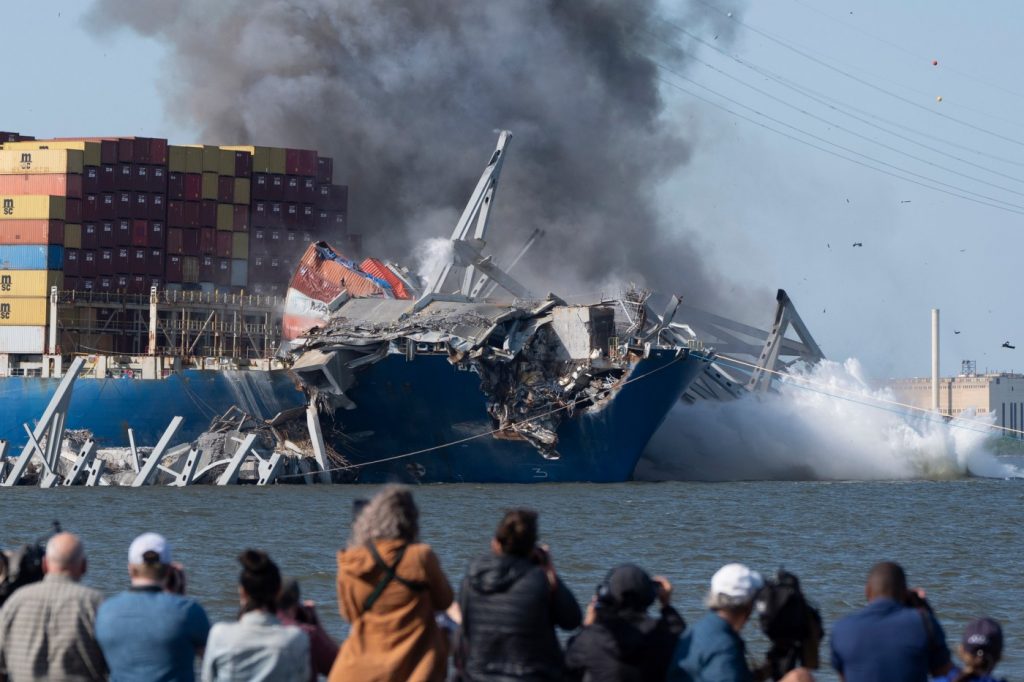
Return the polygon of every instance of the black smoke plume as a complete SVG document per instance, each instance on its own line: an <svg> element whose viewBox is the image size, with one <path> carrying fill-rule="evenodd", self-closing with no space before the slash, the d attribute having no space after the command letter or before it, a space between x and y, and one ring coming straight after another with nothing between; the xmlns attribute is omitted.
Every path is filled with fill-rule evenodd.
<svg viewBox="0 0 1024 682"><path fill-rule="evenodd" d="M514 133L493 213L491 243L501 255L514 251L535 226L548 234L529 256L528 272L546 280L534 289L584 287L626 280L685 295L694 305L722 303L716 284L686 226L665 222L654 207L654 189L691 155L685 121L667 112L657 62L685 69L686 58L678 33L663 21L663 5L651 0L377 0L96 0L87 18L92 28L127 28L165 44L170 52L162 89L171 118L202 132L203 142L314 148L335 158L335 180L350 186L350 226L364 235L365 251L388 258L409 259L424 238L448 235L492 149L499 127ZM717 35L721 44L730 38L727 18L697 0L673 16L691 31ZM671 191L685 198L685 186Z"/></svg>

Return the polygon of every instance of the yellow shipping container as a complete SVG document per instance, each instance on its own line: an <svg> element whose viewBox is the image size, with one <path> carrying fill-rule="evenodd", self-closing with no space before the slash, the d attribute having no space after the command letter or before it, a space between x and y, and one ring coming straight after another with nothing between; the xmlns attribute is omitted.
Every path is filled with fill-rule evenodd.
<svg viewBox="0 0 1024 682"><path fill-rule="evenodd" d="M46 324L49 304L48 296L22 297L15 297L0 293L0 326L40 326Z"/></svg>
<svg viewBox="0 0 1024 682"><path fill-rule="evenodd" d="M190 148L198 151L192 153L198 153L201 157L201 169L197 171L188 169L188 172L207 172L217 173L220 165L220 148L212 145L186 145Z"/></svg>
<svg viewBox="0 0 1024 682"><path fill-rule="evenodd" d="M30 219L63 220L65 216L65 197L37 195L18 195L14 196L0 196L0 219Z"/></svg>
<svg viewBox="0 0 1024 682"><path fill-rule="evenodd" d="M194 257L186 256L182 258L182 281L186 283L198 283L199 279L199 257Z"/></svg>
<svg viewBox="0 0 1024 682"><path fill-rule="evenodd" d="M235 232L232 237L232 259L247 259L249 252L249 236L247 233Z"/></svg>
<svg viewBox="0 0 1024 682"><path fill-rule="evenodd" d="M170 145L168 148L168 170L171 172L182 173L187 172L187 154L188 150L186 147L178 145Z"/></svg>
<svg viewBox="0 0 1024 682"><path fill-rule="evenodd" d="M218 173L223 176L235 176L235 151L224 148L219 148L219 158Z"/></svg>
<svg viewBox="0 0 1024 682"><path fill-rule="evenodd" d="M63 245L65 249L80 249L82 242L82 234L81 225L77 224L65 224L64 229L64 238Z"/></svg>
<svg viewBox="0 0 1024 682"><path fill-rule="evenodd" d="M78 150L27 148L13 148L8 143L0 153L0 174L79 174L83 173L84 153Z"/></svg>
<svg viewBox="0 0 1024 682"><path fill-rule="evenodd" d="M247 205L250 203L251 189L251 183L249 178L237 178L234 180L233 199L234 203L237 204Z"/></svg>
<svg viewBox="0 0 1024 682"><path fill-rule="evenodd" d="M60 290L63 286L63 272L54 270L0 270L0 301L9 298L38 297L49 297L50 287L55 286Z"/></svg>
<svg viewBox="0 0 1024 682"><path fill-rule="evenodd" d="M190 145L186 147L186 172L191 173L201 173L203 170L203 151L202 146L192 146Z"/></svg>
<svg viewBox="0 0 1024 682"><path fill-rule="evenodd" d="M204 199L216 200L218 197L218 176L216 172L204 172L202 175L201 198Z"/></svg>
<svg viewBox="0 0 1024 682"><path fill-rule="evenodd" d="M286 174L286 152L284 148L270 148L270 172L277 174Z"/></svg>
<svg viewBox="0 0 1024 682"><path fill-rule="evenodd" d="M222 204L217 205L217 229L231 231L233 228L233 214L234 206L230 204Z"/></svg>
<svg viewBox="0 0 1024 682"><path fill-rule="evenodd" d="M4 150L23 150L77 151L82 152L82 164L90 166L99 166L101 162L101 146L99 142L80 140L32 140L34 141L11 142L2 144ZM80 173L80 170L70 172Z"/></svg>

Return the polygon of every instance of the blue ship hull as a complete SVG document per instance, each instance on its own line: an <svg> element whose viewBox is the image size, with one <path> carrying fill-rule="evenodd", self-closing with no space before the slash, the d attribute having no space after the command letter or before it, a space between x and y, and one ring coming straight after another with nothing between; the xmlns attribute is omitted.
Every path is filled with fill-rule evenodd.
<svg viewBox="0 0 1024 682"><path fill-rule="evenodd" d="M565 418L558 430L560 459L544 459L535 447L526 441L495 438L478 374L454 368L444 355L417 355L412 362L393 354L357 373L357 385L345 393L358 405L354 410L337 410L334 418L345 434L331 443L353 463L352 478L363 483L405 482L410 483L466 482L524 483L537 482L619 482L629 480L648 442L687 387L703 369L706 361L696 355L653 349L650 357L637 363L628 377L636 380L623 386L605 406ZM430 452L409 456L405 454L433 448Z"/></svg>
<svg viewBox="0 0 1024 682"><path fill-rule="evenodd" d="M128 445L127 429L132 427L137 445L154 446L174 416L183 416L184 420L175 440L181 442L193 440L208 428L212 417L225 413L233 404L256 417L271 418L280 411L305 404L304 394L297 390L293 379L287 371L234 371L186 370L162 380L108 379L80 378L75 382L66 428L88 428L101 448ZM17 449L28 440L22 424L34 425L48 404L59 383L59 379L0 377L0 439L6 439Z"/></svg>

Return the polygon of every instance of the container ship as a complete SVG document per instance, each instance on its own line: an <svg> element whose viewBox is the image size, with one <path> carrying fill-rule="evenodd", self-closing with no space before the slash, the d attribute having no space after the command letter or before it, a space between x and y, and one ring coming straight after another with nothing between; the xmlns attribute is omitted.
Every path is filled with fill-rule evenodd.
<svg viewBox="0 0 1024 682"><path fill-rule="evenodd" d="M0 391L18 406L0 416L0 438L23 444L26 427L43 409L69 353L89 354L89 368L76 384L67 426L87 429L104 445L124 445L130 435L139 443L155 443L173 415L186 417L179 439L196 439L214 417L233 407L268 421L311 403L318 408L324 435L347 462L334 479L361 482L449 482L622 481L630 478L646 443L710 360L694 343L682 344L637 291L586 305L570 305L556 296L538 297L482 252L509 135L504 132L451 237L452 259L427 282L391 262L358 257L359 238L347 230L345 187L331 184L329 160L310 152L253 147L170 146L141 138L11 141L0 148L0 166L26 194L3 194L7 227L0 223L0 265L11 286L0 292L0 310L9 309L0 348ZM76 192L81 175L82 198L43 192L44 187ZM85 182L91 173L107 178L108 184ZM279 275L293 273L286 290Z"/></svg>

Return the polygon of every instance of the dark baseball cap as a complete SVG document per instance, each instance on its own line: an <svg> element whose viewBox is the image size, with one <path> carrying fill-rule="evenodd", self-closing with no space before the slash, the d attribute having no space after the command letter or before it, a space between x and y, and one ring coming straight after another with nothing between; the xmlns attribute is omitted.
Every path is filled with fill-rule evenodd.
<svg viewBox="0 0 1024 682"><path fill-rule="evenodd" d="M972 655L984 654L990 657L1000 657L1003 646L1003 635L1000 625L995 620L986 617L977 619L971 622L965 630L962 639L962 646L965 652Z"/></svg>

